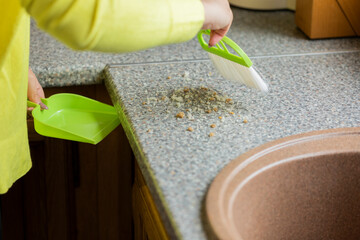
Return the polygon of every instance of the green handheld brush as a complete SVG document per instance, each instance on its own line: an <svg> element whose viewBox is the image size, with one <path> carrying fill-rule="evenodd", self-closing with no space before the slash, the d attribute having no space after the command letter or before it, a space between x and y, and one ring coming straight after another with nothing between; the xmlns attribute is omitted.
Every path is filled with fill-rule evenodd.
<svg viewBox="0 0 360 240"><path fill-rule="evenodd" d="M213 47L210 47L203 38L203 34L210 35L210 30L201 30L198 34L198 38L199 42L203 49L207 51L211 60L216 68L224 78L233 81L244 84L247 86L258 89L264 92L268 91L267 85L256 71L252 66L252 62L241 48L233 41L229 37L224 36L220 42ZM233 54L227 49L226 45L232 48L238 55Z"/></svg>

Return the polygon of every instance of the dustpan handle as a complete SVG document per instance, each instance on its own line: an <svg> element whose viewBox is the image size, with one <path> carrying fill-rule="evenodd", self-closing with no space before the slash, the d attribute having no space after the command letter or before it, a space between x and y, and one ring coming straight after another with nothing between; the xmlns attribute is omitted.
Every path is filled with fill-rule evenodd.
<svg viewBox="0 0 360 240"><path fill-rule="evenodd" d="M30 107L34 107L34 108L38 106L39 105L35 103L28 100L27 102L27 106Z"/></svg>
<svg viewBox="0 0 360 240"><path fill-rule="evenodd" d="M28 100L27 101L27 106L30 107L34 107L34 108L38 106L39 105L40 105L41 109L48 109L47 104L47 99L43 98L41 98L41 102L43 103L39 104L37 104Z"/></svg>
<svg viewBox="0 0 360 240"><path fill-rule="evenodd" d="M251 67L252 66L252 62L251 61L244 51L233 41L229 38L225 36L223 38L220 42L224 49L222 49L219 45L219 44L215 45L218 47L210 47L205 41L203 37L203 34L210 35L210 30L200 30L200 31L197 36L199 42L203 49L209 52L219 56L227 59L231 61L236 62L242 65L247 67ZM224 43L225 43L233 49L239 56L236 55L229 52Z"/></svg>

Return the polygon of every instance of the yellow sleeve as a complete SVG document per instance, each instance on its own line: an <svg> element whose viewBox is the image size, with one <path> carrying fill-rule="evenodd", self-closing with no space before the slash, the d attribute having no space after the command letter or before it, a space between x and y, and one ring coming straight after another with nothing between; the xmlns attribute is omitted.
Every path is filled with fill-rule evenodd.
<svg viewBox="0 0 360 240"><path fill-rule="evenodd" d="M129 52L166 44L182 42L193 38L200 29L204 20L204 11L203 6L200 0L21 0L22 4L31 16L36 20L39 27L70 47L79 50L89 50L107 52Z"/></svg>

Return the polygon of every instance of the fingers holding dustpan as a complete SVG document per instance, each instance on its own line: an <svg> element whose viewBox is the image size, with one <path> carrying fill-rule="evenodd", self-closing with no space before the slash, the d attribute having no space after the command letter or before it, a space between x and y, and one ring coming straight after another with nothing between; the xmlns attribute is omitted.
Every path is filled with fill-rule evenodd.
<svg viewBox="0 0 360 240"><path fill-rule="evenodd" d="M48 102L46 98L41 98L41 102L39 102L39 104L42 110L47 110L48 109L47 104L48 106Z"/></svg>

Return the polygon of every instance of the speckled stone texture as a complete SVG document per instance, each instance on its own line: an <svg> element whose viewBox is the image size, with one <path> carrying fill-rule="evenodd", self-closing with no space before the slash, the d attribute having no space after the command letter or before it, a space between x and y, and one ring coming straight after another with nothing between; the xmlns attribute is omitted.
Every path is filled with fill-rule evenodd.
<svg viewBox="0 0 360 240"><path fill-rule="evenodd" d="M360 126L360 53L343 53L308 56L260 58L253 60L254 64L270 86L270 93L264 94L224 80L216 72L209 61L200 61L188 63L181 63L126 66L109 69L106 85L121 115L121 119L146 179L149 184L164 218L169 218L177 232L184 239L203 239L212 235L203 229L208 227L204 221L203 204L207 189L218 172L233 159L252 148L273 140L294 134L323 129L332 128ZM234 103L233 115L228 112L193 113L194 121L185 117L181 119L174 117L179 112L185 110L170 99L161 100L162 96L171 97L173 91L185 87L198 88L204 87L213 89L219 94L228 96ZM192 127L194 132L187 131L187 127ZM209 137L209 132L214 132L214 137ZM210 124L216 124L216 128L211 128ZM224 117L221 121L218 116Z"/></svg>
<svg viewBox="0 0 360 240"><path fill-rule="evenodd" d="M125 64L151 62L176 61L199 59L208 59L207 53L200 46L195 38L185 43L159 47L134 53L118 54L112 54L72 51L48 35L37 28L35 22L32 22L31 41L30 64L39 78L42 85L47 87L92 84L102 82L101 73L106 64ZM255 57L268 55L289 54L326 52L360 50L360 38L317 40L309 41L305 35L296 27L294 13L290 11L250 11L237 8L233 8L234 17L234 21L228 36L238 43L250 57Z"/></svg>

